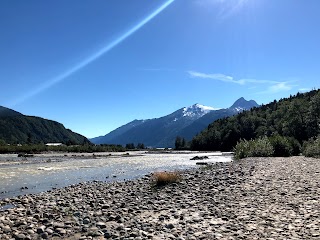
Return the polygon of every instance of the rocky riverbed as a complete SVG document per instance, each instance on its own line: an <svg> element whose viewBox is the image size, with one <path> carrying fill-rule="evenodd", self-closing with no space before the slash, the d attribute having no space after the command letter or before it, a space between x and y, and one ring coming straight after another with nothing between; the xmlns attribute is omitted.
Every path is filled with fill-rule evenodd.
<svg viewBox="0 0 320 240"><path fill-rule="evenodd" d="M0 212L0 239L144 239L320 239L320 160L302 157L292 157L290 158L255 158L229 163L217 163L213 165L198 169L189 170L182 173L183 181L158 188L154 187L151 175L134 181L107 183L99 182L83 183L35 195L30 195L0 200L0 205L6 209Z"/></svg>
<svg viewBox="0 0 320 240"><path fill-rule="evenodd" d="M29 194L35 194L53 189L89 181L105 181L110 182L136 179L156 171L173 170L182 170L197 167L197 163L209 163L231 161L233 157L225 153L217 152L210 152L172 151L168 152L150 151L132 151L134 152L116 153L83 153L79 154L73 153L53 153L37 154L32 157L21 158L14 154L0 155L0 199ZM189 161L189 159L196 156L201 157L206 156L205 160Z"/></svg>

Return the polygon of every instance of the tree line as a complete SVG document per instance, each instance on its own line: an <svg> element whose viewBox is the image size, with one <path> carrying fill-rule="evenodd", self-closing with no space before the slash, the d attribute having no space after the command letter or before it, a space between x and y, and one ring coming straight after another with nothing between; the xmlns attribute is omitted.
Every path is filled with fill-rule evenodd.
<svg viewBox="0 0 320 240"><path fill-rule="evenodd" d="M90 144L80 145L74 145L66 146L68 145L52 146L48 146L44 144L27 144L9 145L4 143L4 141L0 141L0 154L3 153L21 153L34 154L44 152L52 152L50 151L59 152L69 152L82 153L87 152L85 153L104 152L123 152L127 150L122 146L120 145L105 144L97 145Z"/></svg>
<svg viewBox="0 0 320 240"><path fill-rule="evenodd" d="M298 93L294 96L288 98L284 98L277 101L275 100L268 104L260 106L231 117L220 119L212 123L204 130L192 139L190 146L191 150L220 151L231 151L241 139L248 140L264 137L281 136L287 137L291 141L298 141L301 145L304 142L317 137L320 132L320 90L314 90L306 93Z"/></svg>
<svg viewBox="0 0 320 240"><path fill-rule="evenodd" d="M137 150L141 149L145 149L145 145L143 143L139 143L136 145L133 143L127 143L125 146L126 149L128 150L132 150L137 149Z"/></svg>

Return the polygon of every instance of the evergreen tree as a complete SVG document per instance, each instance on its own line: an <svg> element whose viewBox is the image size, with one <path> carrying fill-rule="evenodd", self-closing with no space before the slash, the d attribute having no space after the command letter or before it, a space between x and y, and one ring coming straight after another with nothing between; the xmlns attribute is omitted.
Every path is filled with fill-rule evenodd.
<svg viewBox="0 0 320 240"><path fill-rule="evenodd" d="M182 144L182 140L180 136L177 136L175 142L175 149L177 150L181 149Z"/></svg>
<svg viewBox="0 0 320 240"><path fill-rule="evenodd" d="M145 147L143 143L138 143L136 148L139 149L145 149Z"/></svg>
<svg viewBox="0 0 320 240"><path fill-rule="evenodd" d="M182 150L187 148L187 141L185 140L186 139L179 136L177 136L175 142L175 149L178 150Z"/></svg>
<svg viewBox="0 0 320 240"><path fill-rule="evenodd" d="M209 125L207 128L192 139L191 146L191 150L212 150L231 151L241 139L250 140L265 136L269 137L275 135L284 136L297 146L310 138L320 135L320 90L314 90L310 92L302 94L300 93L295 96L290 96L290 98L284 98L277 101L276 100L266 105L243 112L235 116L217 120ZM294 148L299 150L299 147Z"/></svg>
<svg viewBox="0 0 320 240"><path fill-rule="evenodd" d="M130 150L135 149L135 147L134 143L127 143L125 148Z"/></svg>
<svg viewBox="0 0 320 240"><path fill-rule="evenodd" d="M0 139L0 146L5 146L6 144L6 142L4 140Z"/></svg>

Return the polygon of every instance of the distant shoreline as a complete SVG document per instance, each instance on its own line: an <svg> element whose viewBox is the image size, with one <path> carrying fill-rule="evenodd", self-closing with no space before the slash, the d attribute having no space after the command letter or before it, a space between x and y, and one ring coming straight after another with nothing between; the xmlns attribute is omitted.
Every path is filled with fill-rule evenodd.
<svg viewBox="0 0 320 240"><path fill-rule="evenodd" d="M7 166L25 164L33 164L51 162L57 162L66 161L72 159L72 160L79 159L92 159L104 157L104 158L117 157L123 157L138 156L137 153L150 154L182 154L211 153L209 154L215 153L220 154L223 156L232 156L232 152L206 151L183 151L179 150L179 151L172 150L168 151L152 150L141 150L139 151L112 152L93 152L81 153L59 152L46 152L34 154L27 154L26 156L18 157L17 158L18 154L12 154L14 153L6 154L0 154L0 167ZM134 152L134 155L129 154Z"/></svg>

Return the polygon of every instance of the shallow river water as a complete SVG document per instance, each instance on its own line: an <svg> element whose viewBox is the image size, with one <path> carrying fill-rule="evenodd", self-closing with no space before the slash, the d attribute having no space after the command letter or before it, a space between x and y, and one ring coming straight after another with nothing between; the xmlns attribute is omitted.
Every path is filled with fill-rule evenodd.
<svg viewBox="0 0 320 240"><path fill-rule="evenodd" d="M185 152L163 153L133 152L128 153L106 153L86 154L41 154L26 158L18 158L17 155L0 155L0 199L10 197L31 193L37 193L55 188L60 188L72 184L89 181L119 181L137 178L156 171L161 171L180 170L195 167L197 162L222 162L231 161L231 156L216 152L206 153ZM208 159L192 161L191 158L197 156L207 156Z"/></svg>

